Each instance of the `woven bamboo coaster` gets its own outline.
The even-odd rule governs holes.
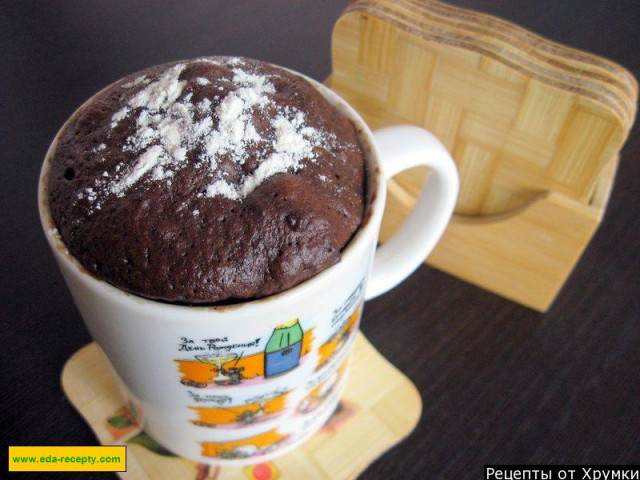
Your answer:
[[[606,209],[618,163],[618,155],[632,127],[638,96],[638,85],[632,74],[612,61],[550,41],[505,20],[432,0],[353,0],[335,24],[332,36],[332,73],[327,84],[354,107],[372,129],[399,124],[412,124],[424,127],[438,137],[451,152],[460,173],[460,189],[455,212],[443,236],[427,260],[429,264],[483,288],[540,311],[547,311],[598,227]],[[426,173],[414,168],[389,180],[386,210],[380,234],[381,241],[388,239],[403,222],[416,200]]]
[[[219,467],[203,465],[171,454],[163,449],[134,422],[127,406],[123,403],[102,351],[96,343],[92,343],[77,351],[67,362],[62,373],[62,386],[66,396],[94,431],[99,442],[106,445],[127,444],[127,471],[119,474],[123,479],[132,480],[192,479],[199,480],[255,479],[260,480],[291,479],[353,479],[376,459],[408,435],[418,423],[422,408],[420,396],[414,384],[382,356],[366,339],[362,334],[358,333],[350,376],[344,397],[338,409],[320,432],[297,449],[272,461],[244,467]]]

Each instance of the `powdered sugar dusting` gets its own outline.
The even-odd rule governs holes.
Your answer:
[[[162,162],[164,155],[162,147],[158,145],[155,145],[147,150],[141,155],[131,171],[112,187],[114,192],[114,193],[121,194],[125,190],[134,184],[144,175],[153,169],[159,168],[161,160]],[[162,176],[163,174],[160,168],[158,172],[154,172],[154,176]]]
[[[144,75],[138,77],[134,80],[130,82],[123,84],[122,86],[127,89],[132,88],[141,84],[147,84],[151,81]]]
[[[238,200],[240,196],[239,195],[237,189],[227,182],[223,180],[218,180],[208,186],[206,190],[206,196],[208,197],[223,196],[233,200]]]
[[[275,137],[273,141],[274,152],[260,164],[253,174],[246,177],[238,189],[239,196],[245,197],[267,179],[279,173],[290,171],[298,171],[302,166],[301,161],[306,158],[314,160],[313,148],[321,145],[322,137],[316,130],[305,126],[303,112],[297,112],[293,120],[283,116],[279,116],[270,123],[275,129]]]
[[[227,95],[214,110],[219,122],[217,129],[209,131],[204,140],[204,151],[203,158],[215,166],[215,160],[218,155],[230,154],[233,160],[241,165],[245,162],[246,150],[249,145],[261,140],[252,122],[251,114],[255,107],[264,107],[271,102],[270,98],[267,94],[276,92],[274,88],[265,76],[248,73],[236,68],[231,82],[240,87]],[[206,111],[207,105],[198,108],[202,111]]]
[[[186,80],[179,79],[188,64],[178,64],[166,70],[153,81],[143,75],[122,86],[129,88],[142,85],[141,89],[133,94],[122,108],[111,116],[111,127],[117,129],[123,120],[134,116],[135,131],[121,148],[138,156],[132,165],[118,165],[79,195],[99,209],[105,200],[112,195],[123,197],[133,186],[154,182],[163,182],[170,187],[173,176],[188,165],[202,168],[208,185],[199,196],[209,198],[221,196],[236,201],[241,201],[267,179],[279,173],[299,171],[305,165],[304,160],[315,162],[314,148],[326,146],[335,136],[309,127],[303,112],[291,107],[282,107],[273,102],[275,87],[268,76],[250,72],[242,68],[242,61],[236,57],[225,61],[234,76],[228,79],[236,88],[217,87],[221,94],[193,103],[193,92],[185,94]],[[246,162],[249,147],[258,165],[231,183],[217,166],[222,155],[240,166]],[[253,119],[254,111],[270,108],[277,113],[270,121],[270,131],[259,133]],[[212,81],[200,75],[192,81],[200,87],[206,87]],[[106,149],[103,143],[96,150]]]

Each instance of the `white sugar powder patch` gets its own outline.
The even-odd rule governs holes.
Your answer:
[[[125,88],[129,89],[133,87],[137,86],[141,84],[147,84],[151,81],[144,75],[138,77],[134,80],[130,82],[123,84],[123,88]]]
[[[233,83],[240,87],[229,93],[215,109],[215,113],[218,118],[218,129],[210,131],[204,142],[204,153],[203,158],[215,164],[215,158],[220,155],[230,154],[233,160],[240,164],[244,163],[246,155],[246,148],[251,144],[261,140],[252,122],[251,114],[255,107],[264,107],[271,101],[267,94],[276,92],[273,85],[263,76],[248,73],[238,69],[234,69]]]
[[[271,122],[275,132],[275,137],[273,141],[275,152],[263,161],[252,174],[245,177],[238,189],[240,196],[245,197],[267,179],[277,174],[292,171],[298,171],[302,166],[301,161],[305,159],[314,160],[313,147],[321,145],[322,136],[315,130],[304,126],[304,116],[298,111],[293,121],[282,116],[278,117]]]
[[[198,103],[196,107],[200,113],[202,113],[209,112],[211,108],[211,102],[208,98],[204,98],[200,103]]]
[[[158,166],[162,159],[164,154],[162,147],[156,144],[141,155],[131,171],[119,182],[114,187],[115,193],[122,195],[124,190],[134,184],[145,174]]]
[[[182,95],[187,82],[179,79],[187,65],[179,64],[170,68],[153,81],[144,76],[124,85],[125,89],[144,84],[111,119],[113,128],[130,115],[135,114],[135,131],[121,148],[138,156],[133,166],[116,165],[114,172],[106,173],[79,197],[84,198],[98,208],[109,195],[124,196],[129,189],[141,182],[163,182],[170,186],[173,175],[189,164],[187,153],[193,150],[200,150],[199,165],[207,167],[205,173],[211,180],[203,194],[207,197],[221,196],[239,202],[267,179],[279,173],[299,171],[304,165],[303,160],[315,161],[314,148],[323,146],[336,137],[309,127],[306,123],[304,113],[293,108],[276,106],[271,99],[276,90],[267,76],[248,72],[239,67],[232,68],[233,78],[229,79],[237,88],[228,92],[214,108],[211,100],[205,99],[196,104],[192,103],[192,94]],[[269,142],[273,153],[267,154],[263,149],[256,153],[258,166],[251,174],[245,175],[236,184],[225,180],[226,173],[218,169],[218,159],[224,155],[240,166],[245,162],[248,148],[259,142]],[[275,106],[277,114],[270,122],[271,130],[263,139],[252,122],[255,109],[262,109]],[[211,84],[207,78],[197,76],[195,83],[200,86]],[[235,58],[227,61],[227,65],[240,66],[241,60]],[[102,150],[107,147],[102,143],[95,150]]]
[[[238,191],[230,184],[223,180],[218,180],[208,186],[206,190],[206,196],[208,197],[223,196],[233,200],[238,200],[239,196]]]
[[[125,118],[129,114],[131,110],[130,107],[123,107],[122,109],[117,112],[112,116],[112,120],[111,127],[114,128],[118,125],[119,122]]]
[[[165,109],[171,105],[179,97],[186,82],[178,80],[179,74],[185,69],[185,64],[178,64],[167,71],[157,80],[136,94],[128,103],[129,106],[134,108],[139,107],[145,107],[151,110],[160,110]]]

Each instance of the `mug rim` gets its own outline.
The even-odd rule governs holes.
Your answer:
[[[266,305],[283,304],[309,293],[319,286],[328,282],[335,275],[346,269],[372,235],[376,241],[386,198],[386,185],[377,147],[371,130],[355,109],[339,95],[327,86],[297,71],[264,61],[274,67],[288,71],[306,80],[334,107],[346,118],[353,123],[365,159],[366,205],[362,223],[341,253],[340,261],[289,289],[264,297],[241,300],[236,303],[219,305],[211,304],[181,304],[145,297],[122,289],[92,274],[69,251],[59,233],[52,233],[52,229],[58,230],[49,208],[48,187],[50,164],[61,133],[80,110],[102,92],[123,79],[117,80],[94,94],[77,108],[68,118],[54,137],[47,151],[41,167],[38,184],[38,205],[40,221],[46,237],[56,259],[72,269],[75,275],[95,290],[99,290],[101,294],[121,301],[135,303],[146,308],[158,308],[187,313],[225,313],[229,311],[250,310],[256,308],[262,308]],[[190,60],[182,60],[170,63],[190,62],[208,58],[200,57]]]

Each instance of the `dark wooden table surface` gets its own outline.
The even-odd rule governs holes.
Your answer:
[[[602,225],[549,313],[540,314],[425,266],[394,291],[366,305],[362,330],[381,352],[411,378],[422,394],[425,409],[418,427],[409,438],[368,467],[362,478],[482,478],[482,464],[640,463],[640,216],[638,212],[640,185],[640,136],[635,128],[623,152],[613,194]],[[191,2],[76,1],[36,2],[4,0],[0,5],[0,150],[2,157],[0,269],[2,294],[0,436],[6,445],[91,445],[97,443],[91,431],[63,396],[58,379],[65,360],[90,339],[48,250],[36,214],[36,184],[40,164],[51,138],[69,114],[94,92],[119,77],[152,64],[210,54],[239,54],[278,63],[322,80],[330,71],[330,32],[345,3],[341,0],[263,0]],[[510,19],[555,40],[609,57],[630,69],[637,77],[640,73],[640,2],[616,0],[451,0],[453,4],[478,9]],[[84,474],[64,478],[115,478],[112,474]],[[46,473],[32,478],[50,478]]]

